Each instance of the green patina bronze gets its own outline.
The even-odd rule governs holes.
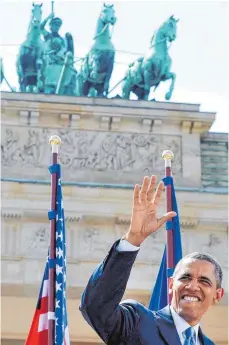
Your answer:
[[[75,95],[76,91],[76,81],[77,73],[74,67],[74,45],[72,35],[68,32],[63,39],[59,34],[59,30],[62,24],[62,19],[55,17],[53,11],[42,23],[42,5],[32,4],[32,14],[26,40],[20,47],[19,53],[16,64],[20,91],[25,92],[55,94]],[[50,31],[46,30],[46,25],[49,21]]]
[[[87,96],[94,97],[107,97],[109,90],[109,83],[113,71],[115,55],[115,48],[112,42],[112,35],[114,26],[117,20],[113,5],[103,4],[101,12],[97,21],[96,31],[93,44],[86,57],[82,59],[80,70],[78,76],[74,64],[74,44],[72,35],[67,32],[63,38],[59,33],[62,24],[62,20],[54,15],[52,1],[52,12],[42,23],[42,5],[32,4],[32,13],[27,34],[26,40],[20,47],[16,65],[20,90],[22,92],[28,92],[53,94]],[[171,16],[168,20],[164,22],[154,34],[150,43],[150,48],[147,54],[139,58],[130,65],[124,78],[119,83],[123,81],[122,90],[122,98],[129,99],[131,91],[140,99],[148,100],[150,91],[153,85],[156,89],[161,82],[171,79],[170,87],[164,98],[168,100],[171,98],[173,91],[176,78],[176,74],[171,71],[172,60],[169,54],[169,49],[170,45],[176,38],[177,24],[178,20]],[[49,30],[46,28],[49,23]]]
[[[113,5],[108,5],[104,4],[102,10],[98,19],[96,29],[96,33],[94,37],[94,43],[86,57],[83,60],[79,73],[77,80],[77,95],[82,96],[89,96],[106,97],[108,93],[109,87],[109,83],[111,75],[113,70],[115,54],[115,49],[113,44],[111,40],[112,36],[110,26],[114,27],[117,19],[115,13]]]
[[[76,91],[76,79],[77,73],[74,67],[74,47],[73,38],[70,33],[66,33],[64,38],[60,36],[59,31],[63,21],[59,18],[54,16],[54,13],[51,13],[41,24],[41,33],[45,41],[44,46],[44,53],[43,58],[44,66],[43,70],[44,76],[44,93],[51,94],[55,94],[74,95]],[[46,28],[46,24],[49,22],[50,32]]]
[[[171,16],[154,34],[150,43],[150,48],[148,52],[145,56],[138,59],[133,63],[129,65],[129,68],[125,76],[122,88],[122,97],[129,99],[132,91],[140,100],[148,100],[151,87],[155,85],[155,90],[161,82],[171,79],[171,84],[169,90],[165,95],[166,101],[171,98],[176,78],[176,74],[171,71],[172,60],[169,54],[169,43],[173,42],[176,38],[177,24],[178,20]]]
[[[30,21],[26,39],[24,43],[20,46],[19,53],[17,58],[16,65],[20,92],[43,92],[43,46],[40,35],[41,33],[40,27],[42,14],[42,5],[32,4],[32,13]]]

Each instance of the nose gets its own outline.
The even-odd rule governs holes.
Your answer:
[[[197,280],[196,279],[192,279],[186,286],[185,288],[189,290],[194,291],[199,290],[199,284]]]

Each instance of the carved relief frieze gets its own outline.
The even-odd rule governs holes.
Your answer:
[[[112,133],[81,130],[55,129],[28,128],[24,127],[19,128],[11,126],[2,128],[2,144],[1,149],[3,167],[18,167],[25,170],[30,167],[38,168],[34,170],[34,174],[42,169],[47,169],[50,162],[50,152],[48,149],[48,139],[54,132],[60,136],[62,141],[60,156],[60,160],[66,177],[70,171],[78,172],[87,170],[91,170],[99,172],[113,171],[126,172],[142,172],[146,173],[163,171],[163,166],[161,158],[161,153],[165,148],[173,150],[175,158],[174,161],[174,175],[181,175],[182,169],[181,141],[179,136],[154,134],[124,133],[126,134],[112,132]]]

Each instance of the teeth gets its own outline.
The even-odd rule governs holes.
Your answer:
[[[184,296],[184,300],[195,302],[198,301],[198,298],[196,297]]]

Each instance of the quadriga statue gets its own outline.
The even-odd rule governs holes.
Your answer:
[[[43,82],[43,45],[41,39],[41,32],[40,27],[42,15],[42,4],[38,5],[33,3],[32,8],[32,13],[25,42],[20,46],[19,53],[17,57],[16,65],[19,85],[20,92],[42,92],[44,87]]]
[[[151,87],[155,85],[155,90],[161,82],[171,79],[171,84],[169,90],[165,95],[166,101],[171,98],[176,78],[176,74],[171,71],[172,60],[169,54],[169,46],[176,38],[177,24],[178,20],[171,16],[167,21],[163,23],[153,36],[150,43],[150,48],[148,52],[145,56],[138,59],[133,63],[129,65],[129,68],[125,76],[122,87],[122,98],[130,99],[130,92],[133,92],[137,96],[139,100],[148,100]]]
[[[54,13],[51,13],[41,24],[41,33],[43,36],[45,42],[44,47],[44,93],[49,94],[54,94],[75,95],[77,71],[74,67],[74,44],[72,35],[70,33],[66,33],[64,38],[60,36],[59,31],[62,25],[62,20],[59,18],[54,16]],[[47,22],[49,22],[50,31],[47,30],[46,27]]]
[[[86,57],[83,60],[77,79],[77,96],[89,96],[106,97],[108,93],[109,87],[109,83],[113,69],[115,54],[115,49],[113,44],[111,40],[112,36],[110,26],[114,26],[117,20],[114,9],[113,5],[109,5],[103,4],[103,7],[97,22],[96,33],[94,37],[94,43]]]

